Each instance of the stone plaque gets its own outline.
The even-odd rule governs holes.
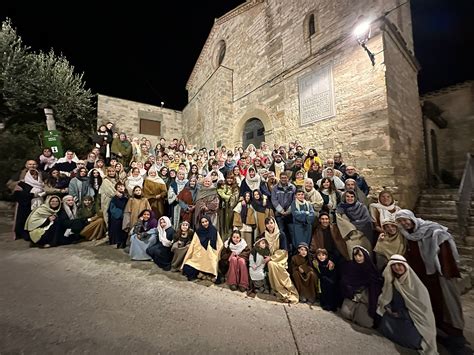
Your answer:
[[[335,116],[334,94],[333,85],[332,65],[326,65],[324,67],[314,70],[298,79],[299,93],[299,102],[301,125],[305,125],[317,121],[329,118]]]

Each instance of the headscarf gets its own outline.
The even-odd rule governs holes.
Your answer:
[[[141,221],[142,223],[141,232],[146,232],[152,229],[157,228],[158,224],[155,213],[152,210],[148,209],[144,209],[138,216],[138,218],[142,217],[145,212],[149,212],[150,213],[150,217],[148,221]]]
[[[418,242],[421,256],[425,265],[426,271],[428,275],[434,274],[437,271],[441,276],[442,274],[441,266],[438,255],[440,250],[440,245],[447,241],[449,244],[456,263],[459,263],[459,256],[454,239],[447,228],[435,222],[430,221],[426,221],[420,218],[416,218],[413,212],[406,209],[402,209],[395,214],[395,218],[398,222],[398,219],[403,218],[409,219],[415,224],[412,233],[401,227],[401,232],[407,240]]]
[[[247,245],[246,241],[242,238],[240,239],[239,243],[235,244],[233,243],[232,238],[233,237],[230,238],[224,242],[224,246],[225,248],[229,248],[231,252],[233,252],[238,255],[247,247]]]
[[[371,211],[372,209],[376,209],[377,210],[379,215],[380,222],[382,225],[384,221],[389,220],[393,220],[397,211],[401,208],[397,206],[392,193],[390,191],[386,190],[382,190],[379,194],[377,203],[371,203],[369,207],[370,207]],[[392,197],[392,201],[391,205],[387,206],[383,205],[380,200],[382,194],[388,194]]]
[[[43,191],[44,189],[44,184],[42,180],[41,174],[36,170],[35,170],[37,173],[38,179],[34,179],[29,169],[25,175],[24,182],[29,185],[32,186],[31,193],[38,193]]]
[[[368,312],[372,319],[375,315],[377,306],[377,300],[381,290],[382,282],[378,270],[372,261],[369,253],[366,249],[359,245],[353,247],[352,254],[352,260],[345,264],[345,269],[342,275],[341,285],[343,286],[343,294],[345,298],[352,299],[359,290],[363,288],[367,288],[369,299]],[[354,257],[356,250],[361,250],[364,256],[364,262],[360,264],[355,261]]]
[[[77,207],[75,202],[71,208],[68,204],[67,206],[66,200],[72,198],[74,201],[74,197],[71,195],[67,195],[63,197],[62,202],[63,208],[67,215],[70,220],[75,219],[77,215]]]
[[[273,255],[276,251],[280,249],[280,231],[277,223],[274,217],[269,217],[273,220],[275,227],[274,232],[270,233],[266,228],[264,234],[265,235],[265,239],[268,241],[271,254]]]
[[[43,204],[33,211],[30,214],[25,224],[25,229],[30,232],[40,227],[44,224],[46,219],[52,215],[57,215],[61,208],[61,200],[58,196],[54,195],[50,195]],[[58,208],[54,209],[50,207],[50,201],[54,198],[58,199],[59,203]]]
[[[341,200],[343,201],[338,205],[337,212],[340,213],[345,214],[358,230],[364,233],[365,236],[371,240],[373,231],[372,228],[372,220],[368,211],[367,207],[357,200],[357,196],[353,190],[348,190],[342,194]],[[349,191],[355,195],[355,202],[351,204],[346,202],[346,196]]]
[[[405,252],[405,239],[402,234],[396,222],[392,220],[388,220],[382,223],[382,227],[389,224],[395,225],[397,228],[397,232],[395,235],[391,236],[384,232],[384,238],[382,239],[379,238],[374,249],[375,252],[382,255],[388,259],[390,259],[392,255],[397,254],[403,255]]]
[[[259,174],[257,173],[256,169],[252,166],[250,166],[247,171],[247,173],[245,177],[245,180],[247,184],[251,191],[255,190],[260,188],[261,178]],[[249,173],[251,170],[255,171],[255,176],[252,178],[251,178]]]
[[[157,224],[157,229],[159,240],[163,246],[167,247],[171,247],[172,244],[172,240],[168,240],[166,236],[166,230],[172,226],[170,219],[166,216],[162,216],[159,220]],[[167,223],[166,224],[164,228],[162,228],[159,222],[159,221],[163,220]]]
[[[160,184],[166,185],[165,181],[160,177],[155,167],[152,166],[148,171],[148,176],[146,177],[146,181],[147,180]],[[150,172],[154,172],[152,171],[156,172],[156,176],[154,176],[154,177],[150,175]]]
[[[202,223],[196,231],[196,235],[197,234],[201,244],[205,249],[207,249],[209,244],[210,244],[213,249],[217,249],[217,242],[218,234],[217,229],[213,226],[210,218],[206,216],[205,216],[200,219],[205,218],[209,223],[208,228],[203,228]]]
[[[393,298],[393,286],[399,292],[403,299],[415,326],[423,339],[421,344],[424,354],[437,354],[436,331],[436,326],[429,293],[427,289],[413,270],[408,264],[403,256],[395,254],[390,259],[384,273],[385,282],[378,303],[377,313],[382,316],[386,311],[385,307],[390,304]],[[398,278],[394,276],[391,266],[398,263],[404,265],[406,272]]]
[[[347,183],[352,181],[354,184],[355,188],[354,190],[356,194],[357,200],[365,205],[368,205],[368,201],[367,197],[364,192],[360,189],[356,181],[357,180],[351,179],[353,178],[349,178],[344,181],[344,187],[346,190]]]
[[[254,210],[261,213],[265,213],[269,205],[267,199],[267,203],[265,207],[263,204],[263,200],[265,195],[264,195],[257,189],[258,190],[253,190],[251,194],[251,204]],[[259,191],[258,192],[260,196],[260,199],[255,199],[254,196],[255,191]]]

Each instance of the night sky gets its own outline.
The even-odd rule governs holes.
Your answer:
[[[84,72],[87,85],[93,92],[158,105],[164,100],[166,107],[181,110],[187,103],[186,83],[213,24],[214,20],[245,1],[231,0],[219,1],[210,0],[185,2],[156,2],[152,5],[107,6],[103,7],[68,2],[54,6],[49,2],[31,4],[21,1],[1,5],[0,19],[10,18],[24,42],[34,50],[48,50],[52,47],[58,53],[63,53],[78,72]],[[473,78],[473,57],[467,53],[474,49],[474,26],[471,19],[474,13],[474,0],[412,0],[413,25],[416,55],[422,67],[419,80],[420,92],[424,93]]]

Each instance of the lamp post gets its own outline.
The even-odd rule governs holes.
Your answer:
[[[44,111],[46,118],[47,131],[44,131],[43,139],[44,147],[50,148],[54,156],[59,157],[63,157],[63,151],[59,133],[57,130],[53,113],[53,110],[50,108],[44,108]]]
[[[47,130],[50,131],[54,131],[56,130],[56,126],[53,113],[53,109],[49,108],[44,108],[44,112],[46,116],[46,120]]]
[[[373,66],[375,65],[375,55],[367,48],[366,44],[370,38],[371,34],[371,29],[370,24],[372,24],[368,21],[365,21],[356,26],[354,30],[354,35],[355,35],[360,46],[366,51]]]

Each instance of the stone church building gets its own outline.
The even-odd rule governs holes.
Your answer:
[[[216,20],[187,83],[188,103],[182,112],[125,101],[99,95],[98,116],[116,121],[118,127],[134,135],[148,133],[169,138],[184,136],[188,142],[207,147],[224,145],[233,147],[252,143],[257,144],[264,140],[272,146],[298,139],[307,147],[315,147],[322,158],[328,158],[338,151],[342,152],[345,161],[356,166],[376,192],[385,187],[392,189],[403,206],[412,207],[425,180],[423,124],[417,84],[418,65],[414,56],[410,6],[401,0],[293,0],[249,0]],[[354,34],[355,27],[363,21],[370,21],[370,39],[366,35],[361,40],[374,57],[374,65]],[[155,127],[153,131],[141,130],[147,125]]]

